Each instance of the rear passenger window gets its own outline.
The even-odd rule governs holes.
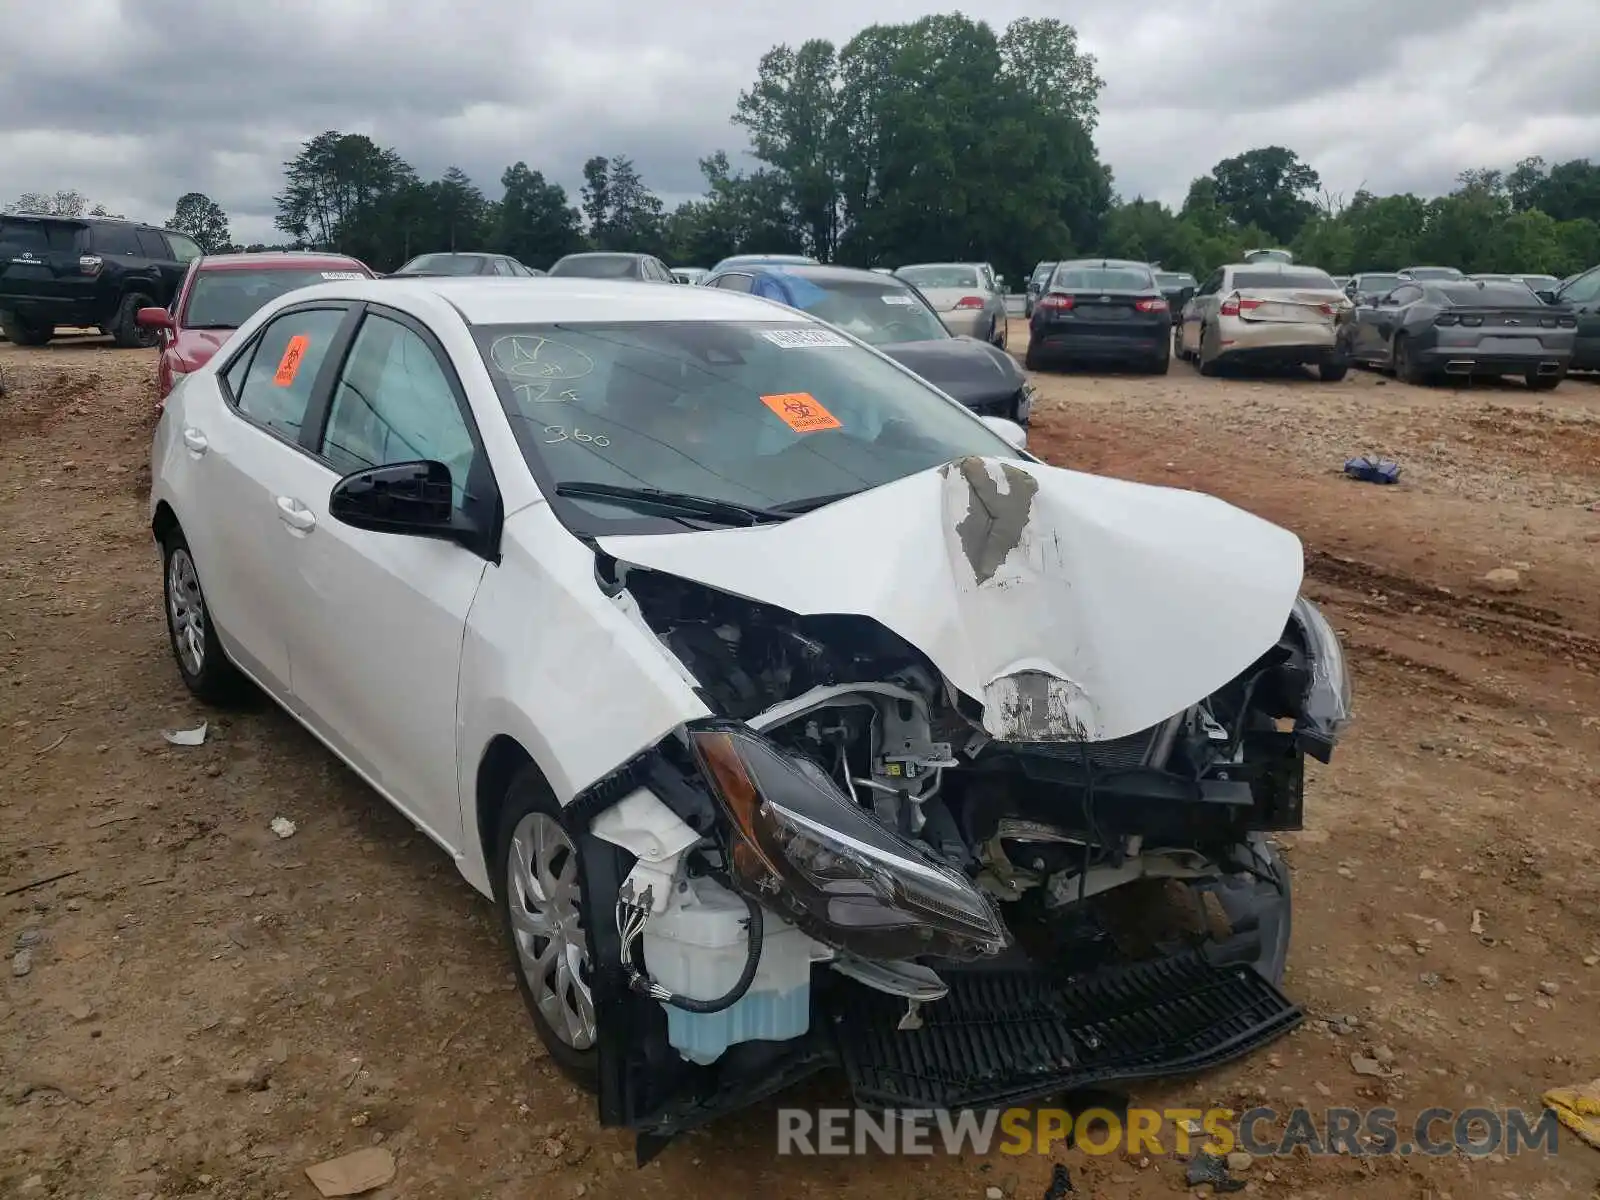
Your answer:
[[[95,252],[104,255],[139,256],[141,252],[137,232],[133,226],[108,224],[92,226],[92,244]]]
[[[241,380],[236,382],[235,372],[240,364],[230,366],[227,376],[237,409],[248,418],[291,442],[298,439],[317,374],[345,315],[344,308],[323,308],[297,311],[283,315],[270,323],[260,336]]]
[[[141,230],[135,231],[141,252],[144,257],[157,260],[166,261],[169,253],[165,242],[160,234],[153,230]]]
[[[754,281],[752,276],[745,274],[731,274],[724,277],[716,282],[715,286],[723,289],[747,293],[752,290]]]
[[[170,232],[165,234],[166,240],[170,246],[173,259],[180,263],[188,263],[202,255],[201,247],[191,239],[183,235]]]

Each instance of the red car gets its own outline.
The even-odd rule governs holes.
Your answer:
[[[235,331],[264,304],[287,291],[335,279],[376,277],[364,263],[348,256],[313,252],[265,252],[201,256],[193,261],[169,308],[142,308],[137,315],[138,324],[162,331],[158,375],[158,411],[178,380],[207,362]]]

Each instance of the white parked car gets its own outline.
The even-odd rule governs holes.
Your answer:
[[[1006,1104],[1095,1082],[1193,1070],[1246,1052],[1294,1026],[1300,1011],[1279,992],[1289,928],[1288,876],[1265,833],[1300,826],[1305,754],[1327,760],[1350,711],[1339,640],[1300,592],[1303,553],[1295,536],[1210,497],[1058,470],[1026,455],[1018,427],[977,417],[884,355],[797,310],[733,292],[604,282],[389,278],[304,288],[264,307],[171,394],[154,436],[150,519],[162,553],[171,645],[184,682],[210,702],[253,680],[444,849],[498,911],[535,1028],[560,1067],[599,1092],[601,1118],[663,1139],[835,1063],[864,1104],[922,1107]]]

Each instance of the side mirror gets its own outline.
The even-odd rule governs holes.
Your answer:
[[[452,501],[452,481],[449,467],[440,462],[423,460],[364,469],[345,476],[334,485],[329,498],[329,516],[353,527],[372,531],[458,540],[468,532],[457,519]]]
[[[158,307],[145,307],[138,310],[135,315],[136,324],[142,327],[170,331],[173,327],[172,317],[167,309]]]
[[[1550,289],[1540,289],[1535,291],[1535,295],[1545,304],[1555,304],[1559,301],[1556,292]]]
[[[980,418],[990,429],[996,433],[1014,449],[1019,451],[1026,450],[1027,432],[1024,427],[1006,418],[985,416]]]

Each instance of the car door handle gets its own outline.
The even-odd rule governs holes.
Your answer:
[[[208,441],[204,435],[198,428],[188,427],[183,430],[183,439],[188,450],[197,455],[204,454],[208,448]]]
[[[307,532],[314,528],[316,521],[315,513],[292,497],[280,496],[275,499],[280,519],[292,530],[299,532]]]

